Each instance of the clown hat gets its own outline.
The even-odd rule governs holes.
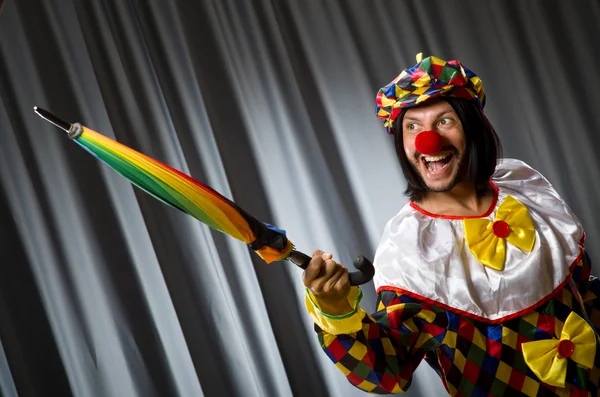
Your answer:
[[[391,130],[394,122],[403,109],[416,106],[430,99],[440,96],[446,96],[464,98],[472,100],[482,109],[485,104],[485,95],[481,79],[457,60],[445,61],[434,56],[423,58],[421,52],[417,56],[417,64],[411,68],[403,70],[393,81],[379,90],[376,97],[376,106],[377,116],[384,121],[384,126],[388,134],[392,134]]]

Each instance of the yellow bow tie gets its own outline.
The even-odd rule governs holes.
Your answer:
[[[535,241],[535,229],[526,207],[511,196],[507,196],[497,210],[494,221],[478,218],[468,218],[463,220],[466,242],[472,254],[484,265],[500,271],[504,268],[506,253],[506,241],[520,249],[529,252],[533,249]]]
[[[523,343],[521,347],[525,362],[541,381],[549,385],[564,388],[567,370],[567,359],[571,359],[578,364],[588,369],[593,368],[596,350],[596,334],[590,325],[573,311],[567,318],[563,327],[560,339],[542,340]]]

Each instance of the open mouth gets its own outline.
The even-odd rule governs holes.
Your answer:
[[[432,172],[437,172],[442,170],[447,167],[447,166],[453,157],[453,153],[446,153],[441,155],[429,156],[421,156],[421,160],[428,170]]]

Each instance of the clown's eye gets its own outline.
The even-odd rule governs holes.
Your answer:
[[[448,125],[453,123],[453,119],[449,118],[443,118],[445,119],[441,119],[438,123],[438,125]]]
[[[413,123],[410,123],[406,125],[406,129],[409,130],[415,130],[417,127],[417,125]]]

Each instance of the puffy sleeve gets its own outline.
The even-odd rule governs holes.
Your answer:
[[[379,394],[397,393],[408,390],[414,372],[427,353],[440,346],[446,334],[448,318],[444,310],[428,305],[408,296],[391,291],[382,291],[379,295],[377,312],[369,314],[360,307],[362,293],[358,287],[353,287],[348,299],[353,311],[341,316],[331,316],[321,311],[316,297],[306,290],[306,307],[314,322],[321,347],[336,366],[347,378],[350,383],[367,392]]]
[[[573,271],[572,276],[583,301],[585,310],[596,331],[600,332],[600,279],[591,274],[592,269],[590,259],[587,251],[584,251],[580,261],[578,262]]]

